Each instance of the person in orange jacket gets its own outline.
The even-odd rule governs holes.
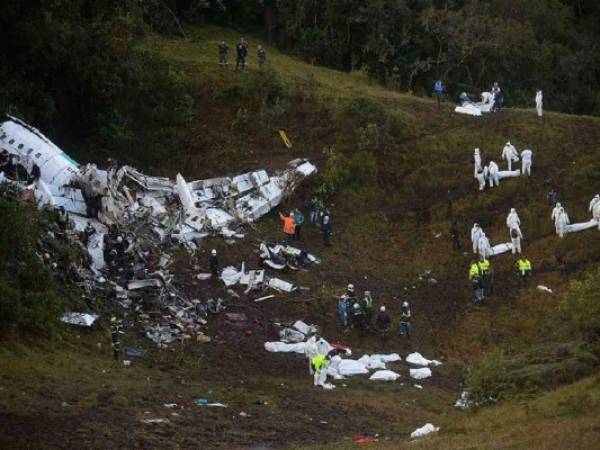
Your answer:
[[[283,222],[283,231],[287,238],[291,240],[294,237],[295,233],[295,226],[294,211],[290,212],[289,216],[284,216],[281,212],[279,215],[280,218]]]

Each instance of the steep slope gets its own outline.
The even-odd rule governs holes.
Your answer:
[[[315,190],[328,193],[324,198],[332,207],[335,231],[333,248],[325,249],[316,230],[307,225],[301,244],[324,259],[320,267],[296,274],[295,282],[311,289],[301,296],[256,304],[242,302],[235,308],[248,314],[250,337],[220,316],[209,324],[215,344],[151,352],[145,361],[125,370],[109,359],[105,334],[68,332],[63,343],[28,346],[9,341],[3,350],[1,434],[2,447],[72,447],[84,442],[88,448],[122,447],[245,448],[259,443],[274,447],[335,443],[333,448],[347,448],[352,434],[378,434],[391,440],[390,448],[399,448],[412,430],[429,420],[449,430],[424,448],[459,448],[463,444],[478,448],[527,448],[528,442],[483,425],[493,419],[500,430],[509,430],[531,405],[544,411],[526,417],[535,436],[528,446],[548,444],[547,430],[561,423],[552,412],[563,390],[523,405],[511,403],[465,418],[453,409],[466,364],[477,360],[489,347],[498,346],[517,354],[542,340],[561,341],[569,334],[556,306],[563,290],[600,259],[600,233],[593,229],[558,239],[554,234],[545,193],[553,186],[575,222],[587,220],[587,202],[600,188],[600,120],[549,113],[540,120],[532,110],[510,110],[480,118],[457,116],[447,102],[440,111],[432,101],[385,90],[359,74],[346,74],[312,66],[267,46],[269,70],[259,71],[255,65],[255,39],[251,43],[248,74],[233,71],[232,64],[226,70],[217,65],[217,42],[228,40],[232,52],[237,33],[212,26],[193,30],[193,40],[169,39],[154,35],[144,46],[180,63],[189,88],[195,100],[196,115],[190,130],[192,146],[164,161],[162,171],[198,178],[281,165],[293,157],[311,157],[321,168],[321,178],[302,190],[283,207],[304,207]],[[377,336],[341,332],[337,326],[335,298],[349,282],[373,293],[377,307],[384,303],[396,320],[401,300],[412,302],[414,335],[410,342],[394,338],[385,350],[422,352],[427,356],[444,357],[444,363],[421,391],[406,380],[404,385],[376,385],[363,380],[349,380],[348,387],[325,393],[312,387],[304,360],[264,353],[261,343],[274,336],[270,321],[301,319],[319,324],[325,337],[351,345],[356,354],[383,350]],[[507,254],[493,259],[497,288],[485,307],[475,307],[466,274],[471,255],[468,231],[475,220],[482,225],[495,244],[509,240],[504,219],[512,206],[518,209],[525,238],[524,249],[536,272],[528,288],[520,290],[513,274],[513,258]],[[472,176],[471,155],[475,146],[497,162],[505,141],[535,150],[533,177],[504,180],[499,188],[478,193]],[[226,265],[255,260],[254,239],[280,239],[280,223],[275,214],[258,223],[244,242],[231,246],[211,239],[201,252],[217,246]],[[565,407],[568,436],[591,432],[592,406],[579,414]],[[191,270],[182,263],[179,280],[203,298],[219,288],[189,282]],[[453,251],[447,232],[453,218],[459,219],[464,253]],[[596,377],[564,390],[577,398],[579,391],[597,401]],[[202,396],[229,404],[226,410],[197,409],[192,401]],[[171,424],[141,426],[140,419],[168,416]],[[186,406],[173,417],[161,404],[184,401]],[[276,131],[286,130],[294,146],[286,150]],[[130,344],[148,345],[132,331],[127,338]],[[436,284],[418,280],[423,271],[430,270]],[[554,295],[535,289],[538,283],[552,287]],[[587,437],[572,446],[586,449]]]

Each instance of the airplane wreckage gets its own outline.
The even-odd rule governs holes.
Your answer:
[[[317,172],[317,168],[307,160],[297,159],[289,162],[285,169],[271,176],[263,169],[231,177],[223,177],[187,182],[180,173],[172,180],[166,177],[148,176],[129,166],[112,164],[105,171],[94,164],[80,165],[36,129],[16,118],[9,116],[0,125],[0,181],[17,185],[34,197],[39,208],[54,208],[68,212],[70,231],[83,236],[88,230],[92,230],[82,241],[90,256],[89,267],[79,269],[88,272],[95,288],[103,283],[121,305],[127,309],[144,290],[153,290],[172,321],[147,322],[146,336],[160,345],[179,340],[184,332],[199,332],[196,318],[206,313],[206,308],[198,307],[200,301],[187,298],[172,286],[168,268],[170,257],[166,250],[170,244],[185,245],[192,256],[203,238],[212,235],[223,235],[226,239],[243,238],[242,225],[255,221],[275,207],[298,186],[301,181]],[[122,253],[131,255],[126,266],[107,250],[118,246],[106,244],[112,239],[121,246]]]

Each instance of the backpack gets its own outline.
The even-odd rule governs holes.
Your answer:
[[[514,228],[512,228],[510,232],[511,238],[518,238],[519,236],[518,231]]]

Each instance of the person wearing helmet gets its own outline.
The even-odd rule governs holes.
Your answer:
[[[401,312],[398,330],[398,336],[406,335],[410,340],[411,334],[411,312],[409,304],[407,301],[403,301],[401,308]]]
[[[212,249],[209,258],[209,270],[213,277],[218,277],[219,273],[219,262],[216,249]]]
[[[324,215],[322,221],[322,223],[320,229],[323,239],[324,244],[326,247],[330,247],[331,243],[332,227],[329,215]]]
[[[361,336],[366,331],[367,325],[366,316],[365,312],[358,301],[359,300],[355,300],[353,307],[353,314],[352,318],[354,326],[360,330]]]
[[[512,171],[512,162],[519,162],[519,154],[516,148],[509,142],[507,142],[502,151],[501,156],[502,160],[506,160],[508,168],[508,171]]]
[[[379,313],[377,317],[375,326],[378,333],[382,338],[385,344],[387,340],[391,327],[391,320],[389,316],[386,311],[386,306],[380,306]]]
[[[294,211],[291,211],[289,216],[285,216],[280,212],[279,216],[283,223],[283,232],[289,242],[294,238],[295,234],[295,224]]]
[[[364,311],[366,316],[367,324],[371,323],[373,308],[373,300],[370,291],[365,291],[364,296],[361,302],[361,306]]]
[[[515,208],[511,208],[511,209],[506,219],[506,226],[510,229],[516,227],[514,226],[519,227],[521,224],[520,219],[517,212]]]
[[[59,226],[63,231],[67,229],[69,222],[69,214],[68,214],[63,206],[59,206],[56,217],[56,221]]]
[[[483,233],[482,229],[478,223],[474,223],[473,227],[471,230],[471,237],[473,248],[473,253],[477,254],[478,250],[478,246],[479,240]]]

